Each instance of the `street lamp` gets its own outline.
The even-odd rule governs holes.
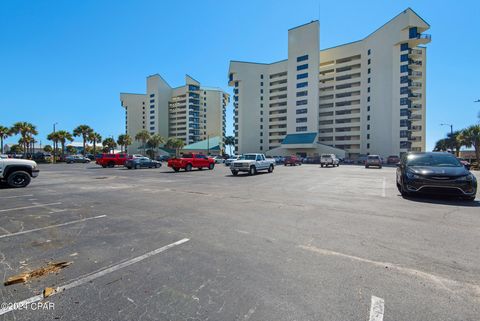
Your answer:
[[[450,135],[451,144],[451,148],[452,154],[454,149],[453,142],[453,126],[454,125],[450,124],[443,123],[439,125],[444,126],[450,126],[450,131],[451,137]]]
[[[53,141],[53,163],[56,163],[56,155],[57,147],[55,138],[56,126],[58,123],[59,122],[55,122],[53,125],[53,136],[55,136],[51,138],[53,138],[52,143]]]

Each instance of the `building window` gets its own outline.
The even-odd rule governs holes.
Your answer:
[[[298,118],[296,119],[296,123],[302,123],[307,122],[307,118],[305,117],[301,117],[303,118]]]
[[[296,105],[299,106],[303,105],[307,105],[308,101],[306,100],[300,100],[296,102]]]
[[[154,125],[156,123],[154,121],[150,121],[150,125]]]
[[[370,130],[370,124],[367,125],[367,130]]]
[[[260,100],[264,101],[263,100],[263,96],[260,96]]]
[[[308,69],[308,64],[301,64],[303,65],[298,65],[297,67],[297,71]]]
[[[303,88],[308,86],[308,82],[300,82],[302,83],[297,83],[296,86],[296,88]]]
[[[260,132],[260,136],[263,136],[263,132]]]
[[[371,49],[368,49],[367,54],[370,55],[371,53]]]
[[[368,78],[368,83],[371,83],[371,78]]]
[[[367,63],[370,65],[371,63],[371,58],[370,60],[369,58]]]
[[[263,108],[263,103],[262,104],[261,102],[260,107]]]
[[[401,76],[400,79],[400,83],[404,84],[402,83],[408,83],[408,76]]]
[[[303,79],[308,78],[308,73],[302,73],[304,74],[299,74],[295,77],[298,79]]]
[[[408,127],[409,124],[407,119],[401,119],[400,122],[400,127]]]
[[[400,55],[400,61],[403,62],[408,61],[408,54],[404,54]]]
[[[156,95],[152,93],[151,95],[150,93],[150,98],[154,97]]]
[[[149,130],[155,130],[155,127],[153,126],[149,128],[151,129]]]
[[[400,105],[409,105],[409,99],[407,98],[400,98]]]
[[[370,115],[367,115],[367,121],[370,121]]]
[[[263,115],[263,111],[261,109],[260,114],[261,115]]]
[[[368,74],[372,73],[371,72],[371,69],[369,67],[368,69]]]
[[[305,55],[297,57],[297,62],[305,61],[308,60],[308,55]]]
[[[262,82],[259,84],[262,86],[265,84]]]
[[[370,96],[367,97],[367,102],[370,102]]]
[[[263,118],[260,118],[260,122],[263,122]]]
[[[296,93],[296,96],[299,97],[307,96],[308,95],[308,91],[304,90],[306,91],[300,91]]]
[[[367,106],[367,111],[370,111],[370,106]]]
[[[150,114],[154,114],[154,112],[156,111],[152,110],[151,109]]]
[[[405,51],[409,49],[408,44],[409,43],[402,43],[400,47],[401,52],[402,51]]]
[[[155,116],[150,116],[150,119],[155,119]]]
[[[367,149],[371,148],[370,147],[370,143],[367,143]]]
[[[263,139],[260,139],[260,144],[263,144]]]
[[[261,73],[260,78],[263,79],[264,77],[263,73],[262,75]]]
[[[400,67],[400,71],[401,73],[408,72],[408,65],[401,65]]]
[[[263,94],[263,89],[260,89],[260,93]]]
[[[367,134],[367,139],[370,139],[370,134]]]
[[[409,136],[409,131],[405,130],[400,130],[400,138],[408,138]]]
[[[150,108],[155,108],[155,105],[150,105]]]
[[[263,129],[263,125],[260,125],[260,129]]]
[[[307,112],[307,108],[302,108],[304,109],[298,109],[296,110],[296,114],[306,114]]]
[[[301,127],[296,127],[296,132],[305,132],[307,131],[307,127],[305,126],[299,126]]]
[[[235,87],[238,87],[238,81],[235,81]]]
[[[263,149],[263,147],[261,145],[260,148],[261,152]]]
[[[408,91],[408,87],[400,87],[400,94],[408,94],[409,90]]]
[[[370,93],[370,87],[368,87],[367,90],[368,93]]]
[[[402,108],[404,109],[400,109],[400,116],[408,116],[409,114],[409,113],[408,109]]]
[[[409,29],[409,38],[411,39],[413,38],[417,38],[418,34],[417,29],[417,27],[412,27],[410,28]]]
[[[152,99],[151,98],[150,103],[154,103],[155,101],[156,100]]]

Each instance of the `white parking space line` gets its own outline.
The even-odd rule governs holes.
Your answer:
[[[56,202],[56,203],[38,204],[29,206],[21,207],[6,209],[0,209],[0,212],[4,212],[20,210],[34,208],[43,207],[47,206],[58,205],[63,204],[60,202]]]
[[[157,249],[121,263],[108,267],[86,275],[79,278],[72,282],[56,288],[52,295],[56,295],[57,294],[84,284],[92,281],[107,274],[111,273],[126,267],[144,260],[150,257],[163,252],[175,246],[180,245],[189,241],[189,239],[186,238]],[[43,300],[43,295],[37,295],[16,303],[0,310],[0,316],[14,310],[14,306],[26,306],[29,304]]]
[[[53,228],[60,227],[77,223],[84,222],[90,220],[106,217],[106,215],[98,215],[100,216],[91,217],[73,221],[68,222],[49,226],[34,229],[17,232],[3,235],[0,235],[0,239],[15,236],[24,234],[38,231]]]
[[[372,296],[371,299],[371,303],[369,321],[383,321],[384,311],[384,299],[376,297],[377,296]]]
[[[6,196],[0,197],[0,199],[11,199],[16,198],[27,197],[31,197],[34,195],[32,194],[27,194],[29,195],[24,195],[10,196]]]

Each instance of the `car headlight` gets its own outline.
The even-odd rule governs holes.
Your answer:
[[[418,179],[422,178],[420,176],[408,171],[406,173],[407,178],[410,179]]]
[[[470,174],[460,177],[456,180],[460,181],[469,181],[469,182],[474,180],[473,174],[470,173]]]

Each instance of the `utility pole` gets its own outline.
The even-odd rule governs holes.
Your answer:
[[[208,157],[210,153],[209,150],[209,135],[207,135],[207,157]]]

